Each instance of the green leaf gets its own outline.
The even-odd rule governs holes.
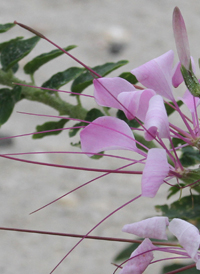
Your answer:
[[[0,24],[0,33],[2,33],[7,31],[16,25],[13,23],[7,23],[5,24]]]
[[[146,141],[146,139],[142,136],[138,134],[135,132],[134,131],[134,136],[137,141],[145,146],[150,149],[153,148],[157,148],[157,145],[152,141]],[[139,149],[140,149],[146,152],[147,152],[145,148],[137,143],[138,150]]]
[[[71,88],[72,93],[73,92],[80,93],[87,87],[92,84],[92,82],[94,78],[89,71],[87,71],[83,73],[73,81]],[[102,76],[102,77],[105,76],[118,68],[128,63],[128,61],[124,60],[123,60],[116,63],[108,63],[98,66],[92,68],[92,70],[93,70]]]
[[[186,69],[182,64],[181,66],[181,72],[186,86],[190,92],[193,96],[198,97],[200,96],[200,85],[198,80],[196,76],[192,70],[191,66],[190,65],[190,69]]]
[[[186,266],[188,265],[183,264],[179,264],[173,263],[175,264],[164,266],[161,273],[161,274],[170,273],[172,272],[170,271],[174,271]],[[198,270],[194,267],[180,272],[182,274],[182,273],[185,274],[199,274],[199,270]],[[174,273],[176,273],[175,271]]]
[[[140,125],[135,119],[129,120],[128,120],[126,116],[122,110],[118,110],[116,115],[117,117],[118,118],[126,122],[130,127],[134,128],[138,128]]]
[[[37,70],[43,65],[53,59],[63,54],[64,52],[58,49],[51,51],[47,53],[44,53],[36,57],[25,65],[24,68],[25,73],[28,74],[34,74],[36,70]],[[76,47],[75,45],[71,45],[69,46],[64,48],[64,50],[68,51]]]
[[[177,184],[169,188],[168,192],[170,193],[168,194],[167,199],[168,199],[174,195],[178,192],[180,191],[180,186],[182,187],[186,185],[182,184],[179,184],[179,185]]]
[[[99,117],[101,117],[105,115],[98,109],[94,108],[92,109],[91,110],[87,112],[85,119],[87,121],[91,122],[98,118]]]
[[[63,129],[64,125],[70,120],[62,119],[56,122],[54,121],[50,121],[36,127],[36,132],[43,132],[41,133],[35,134],[31,137],[34,139],[37,139],[42,138],[46,136],[53,135],[57,135],[62,132],[62,127]],[[61,130],[59,130],[60,128]],[[46,131],[48,132],[45,132]]]
[[[166,113],[167,111],[167,116],[169,116],[176,110],[174,108],[170,106],[166,103],[165,102]],[[177,101],[178,106],[180,107],[183,103],[180,99],[179,101]],[[173,107],[174,105],[174,103],[170,102],[169,102]]]
[[[69,135],[69,137],[73,137],[77,134],[80,129],[79,127],[81,127],[85,125],[85,123],[81,122],[74,124],[72,129],[70,129],[68,133]]]
[[[188,146],[181,149],[182,153],[182,154],[180,158],[181,164],[185,167],[192,166],[196,164],[199,164],[200,162],[200,155],[199,150],[192,148],[194,147]]]
[[[11,68],[14,74],[15,73],[16,73],[19,68],[19,64],[17,63]]]
[[[8,41],[1,43],[0,44],[0,51],[4,50],[2,49],[8,46],[10,44],[23,39],[25,37],[21,36],[19,37],[17,37]]]
[[[9,118],[12,112],[16,102],[17,102],[20,100],[21,92],[21,87],[17,86],[16,86],[12,89],[14,90],[7,89],[9,88],[4,88],[0,89],[0,126],[6,122]]]
[[[185,144],[185,141],[181,140],[183,139],[177,138],[172,138],[172,142],[174,147],[179,147],[177,146]]]
[[[189,195],[191,196],[186,196],[175,202],[170,205],[164,204],[166,205],[156,205],[155,208],[157,211],[162,212],[162,215],[165,216],[169,217],[170,219],[177,218],[177,217],[186,220],[194,220],[197,222],[198,228],[200,224],[200,206],[199,199],[200,199],[199,195]]]
[[[99,155],[94,155],[89,158],[96,160],[97,160],[103,157],[104,155],[103,156],[104,152],[102,151],[97,154]],[[101,155],[100,156],[100,154],[101,154]]]
[[[60,72],[59,72],[54,75],[48,80],[42,84],[42,87],[50,88],[54,89],[58,89],[62,86],[66,84],[75,78],[82,73],[85,69],[77,67],[72,67],[64,71]]]
[[[137,83],[138,81],[134,75],[132,73],[128,72],[124,72],[118,76],[126,80],[132,84],[133,84],[133,85]]]
[[[4,71],[6,71],[12,67],[20,60],[30,53],[30,52],[35,46],[40,39],[39,37],[35,36],[26,40],[22,40],[16,41],[12,43],[9,43],[8,46],[3,48],[1,55],[1,63]]]
[[[71,146],[81,148],[81,144],[80,141],[76,143],[71,142],[70,144]]]

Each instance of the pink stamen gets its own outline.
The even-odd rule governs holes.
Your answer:
[[[71,249],[70,250],[62,259],[54,268],[50,273],[51,274],[57,269],[57,268],[68,256],[84,239],[101,224],[115,213],[119,211],[119,210],[123,208],[137,199],[141,197],[141,195],[138,196],[132,199],[126,203],[119,207],[113,211],[103,219],[88,232],[81,240],[79,240],[77,244]]]

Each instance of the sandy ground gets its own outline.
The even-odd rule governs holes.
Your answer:
[[[171,22],[173,7],[179,6],[185,18],[189,34],[192,54],[197,62],[199,55],[200,11],[200,2],[193,0],[142,0],[138,1],[102,0],[35,0],[30,1],[16,0],[1,0],[0,9],[1,23],[12,22],[16,20],[32,27],[43,33],[61,46],[72,44],[77,44],[78,48],[73,51],[74,55],[88,65],[92,66],[109,61],[116,61],[127,58],[130,62],[127,66],[112,75],[117,75],[122,71],[128,71],[149,60],[171,49],[175,50]],[[111,175],[95,182],[85,187],[43,210],[33,215],[28,215],[32,211],[98,175],[84,172],[25,164],[4,159],[0,159],[1,170],[0,189],[0,226],[84,234],[112,211],[124,203],[140,194],[140,177],[119,175]],[[1,231],[0,236],[0,273],[5,274],[22,273],[36,274],[48,274],[77,241],[77,239]],[[88,274],[113,273],[115,268],[111,263],[115,255],[126,244],[84,240],[60,266],[54,273],[73,273]],[[155,200],[147,199],[141,199],[133,203],[111,217],[94,231],[93,235],[120,237],[129,237],[121,232],[122,225],[154,215],[154,205],[165,202],[166,189],[162,186]],[[57,114],[49,108],[29,102],[21,102],[16,107],[10,121],[1,128],[1,134],[12,135],[33,132],[37,124],[43,123],[44,119],[39,117],[32,117],[16,113],[16,111],[29,111],[34,113]],[[0,146],[2,153],[11,152],[73,150],[70,146],[67,132],[63,132],[59,137],[50,137],[43,140],[35,141],[29,137],[16,138],[10,146]],[[29,158],[38,161],[50,161],[61,164],[82,165],[111,168],[116,168],[117,163],[106,159],[96,162],[89,160],[86,156],[36,155]],[[65,69],[76,64],[66,56],[62,56],[39,70],[36,74],[37,86],[41,84],[54,73]],[[17,26],[7,33],[1,35],[1,42],[17,36],[31,37],[31,34]],[[30,60],[33,56],[54,49],[46,42],[42,40],[38,46],[25,60]],[[116,43],[125,47],[116,54],[112,54],[111,50]],[[150,269],[144,273],[159,273],[159,267],[154,265],[154,270]],[[87,100],[84,104],[95,104]],[[29,78],[19,73],[19,77]]]

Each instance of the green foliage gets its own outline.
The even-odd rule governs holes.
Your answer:
[[[134,75],[132,73],[128,72],[124,72],[122,73],[118,76],[126,80],[134,85],[138,82],[138,81]]]
[[[71,68],[64,70],[66,71],[59,72],[55,74],[48,80],[44,83],[43,82],[42,87],[50,88],[54,89],[58,89],[62,86],[66,84],[77,77],[78,76],[82,73],[84,69],[82,68],[75,67],[71,67]]]
[[[129,120],[126,118],[126,116],[122,110],[118,110],[117,112],[117,116],[116,114],[117,118],[118,118],[126,122],[130,127],[134,128],[138,128],[140,125],[135,119]]]
[[[0,33],[2,33],[7,31],[16,25],[13,23],[7,23],[5,24],[0,24]]]
[[[34,74],[36,70],[37,70],[43,65],[59,56],[63,54],[64,52],[58,49],[56,50],[54,50],[47,53],[44,53],[36,57],[25,65],[24,68],[24,72],[27,74]],[[71,45],[69,46],[64,48],[65,51],[68,51],[76,47],[75,45]]]
[[[70,120],[64,119],[60,119],[60,120],[56,122],[54,121],[50,121],[36,127],[36,132],[39,132],[31,137],[34,139],[38,139],[42,138],[46,136],[53,135],[57,135],[62,132],[64,125]],[[40,132],[42,133],[39,133]]]
[[[0,44],[0,51],[1,51],[8,46],[8,45],[16,42],[23,39],[25,37],[20,36],[22,37],[17,37],[8,41],[1,43]]]
[[[21,91],[21,87],[17,86],[15,86],[12,90],[7,88],[4,88],[0,89],[0,126],[6,122],[9,118],[12,112],[16,102],[18,102],[20,99]]]
[[[155,208],[158,212],[161,212],[163,216],[166,216],[170,218],[171,219],[176,218],[180,218],[188,221],[193,220],[199,228],[200,228],[200,212],[199,195],[189,195],[191,196],[186,196],[176,201],[170,205],[164,204],[166,205],[156,205]]]
[[[30,52],[35,46],[40,39],[39,37],[35,36],[34,37],[24,40],[19,39],[10,43],[5,47],[3,47],[1,54],[1,62],[3,70],[6,71],[12,67],[19,61],[29,54]]]
[[[94,78],[89,71],[85,71],[78,77],[74,80],[71,87],[71,91],[73,92],[80,93],[87,87],[92,84],[92,82]],[[103,77],[120,67],[128,63],[128,61],[124,60],[123,60],[116,63],[108,63],[98,66],[93,67],[92,70],[94,71]]]
[[[168,117],[169,116],[173,113],[174,113],[175,109],[166,103],[165,102],[165,106]],[[180,107],[183,103],[180,99],[179,101],[177,101],[178,106]],[[174,105],[174,103],[170,102],[169,102],[173,107]]]
[[[170,273],[172,271],[176,271],[174,270],[182,269],[180,268],[187,266],[184,264],[175,264],[174,262],[174,264],[163,267],[161,274]],[[195,267],[188,269],[180,272],[180,273],[187,274],[197,274],[199,273],[199,269],[198,271]]]
[[[182,148],[182,154],[180,158],[180,160],[183,166],[186,167],[192,166],[196,164],[199,164],[200,162],[200,155],[199,150],[192,148],[194,147],[189,146],[187,147]]]
[[[180,185],[177,184],[169,188],[169,195],[168,193],[167,199],[168,199],[177,193],[180,192],[180,187],[183,187],[185,185],[183,184],[178,184]]]

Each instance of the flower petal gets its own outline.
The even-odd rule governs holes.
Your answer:
[[[143,273],[153,259],[153,254],[152,250],[156,249],[155,248],[155,247],[151,242],[149,239],[145,239],[131,255],[130,258],[127,263],[120,272],[120,274],[139,274]]]
[[[163,181],[168,174],[169,170],[169,165],[167,159],[166,151],[163,149],[157,148],[153,148],[148,151],[148,153],[146,163],[143,171],[142,180],[142,196],[149,197],[153,198],[156,194]]]
[[[169,136],[169,125],[168,118],[164,104],[163,99],[160,95],[155,95],[150,99],[149,104],[149,108],[147,112],[145,122],[144,124],[145,128],[149,131],[145,131],[145,138],[148,142],[149,141],[153,140],[157,135],[157,133],[160,138],[168,138]]]
[[[174,68],[173,70],[172,83],[175,88],[176,88],[184,81],[180,68],[181,70],[181,62],[178,62]]]
[[[94,85],[94,96],[98,105],[104,106],[111,107],[124,110],[123,109],[123,108],[117,99],[117,96],[122,92],[127,91],[131,91],[129,92],[136,90],[133,85],[124,79],[119,77],[115,77],[113,78],[100,78],[96,79],[93,81]]]
[[[102,116],[104,117],[99,117],[82,130],[80,134],[82,151],[87,153],[91,155],[105,150],[122,149],[136,151],[138,151],[134,137],[133,133],[127,124],[123,121],[114,117]]]
[[[195,261],[197,262],[198,260],[198,251],[200,243],[200,239],[199,230],[195,226],[188,222],[181,219],[175,218],[170,222],[169,227],[170,232],[174,234],[177,238],[179,242],[183,247],[191,258]]]
[[[132,119],[136,116],[139,119],[144,122],[149,105],[149,100],[156,94],[154,90],[148,89],[144,89],[146,90],[137,90],[133,92],[123,92],[118,95],[118,99],[122,104],[122,105],[126,107],[123,110],[127,118],[131,120]]]
[[[131,233],[143,238],[149,238],[167,240],[166,230],[166,226],[170,225],[169,224],[169,222],[168,217],[153,217],[134,223],[125,225],[122,230],[124,232]]]
[[[174,54],[172,50],[171,50],[166,53],[146,63],[139,67],[132,70],[131,73],[135,75],[138,81],[144,85],[146,87],[155,90],[157,94],[159,94],[173,101],[174,101],[174,97],[172,93],[172,68],[173,64]]]
[[[186,28],[184,21],[184,20],[178,7],[175,7],[173,14],[173,28],[176,45],[179,58],[180,61],[183,66],[188,70],[189,70],[190,66],[190,54],[189,43]]]
[[[187,106],[191,113],[193,113],[194,112],[196,107],[200,104],[200,99],[198,97],[194,97],[187,89],[186,92],[184,94],[182,98],[179,99],[182,100],[185,105]]]

